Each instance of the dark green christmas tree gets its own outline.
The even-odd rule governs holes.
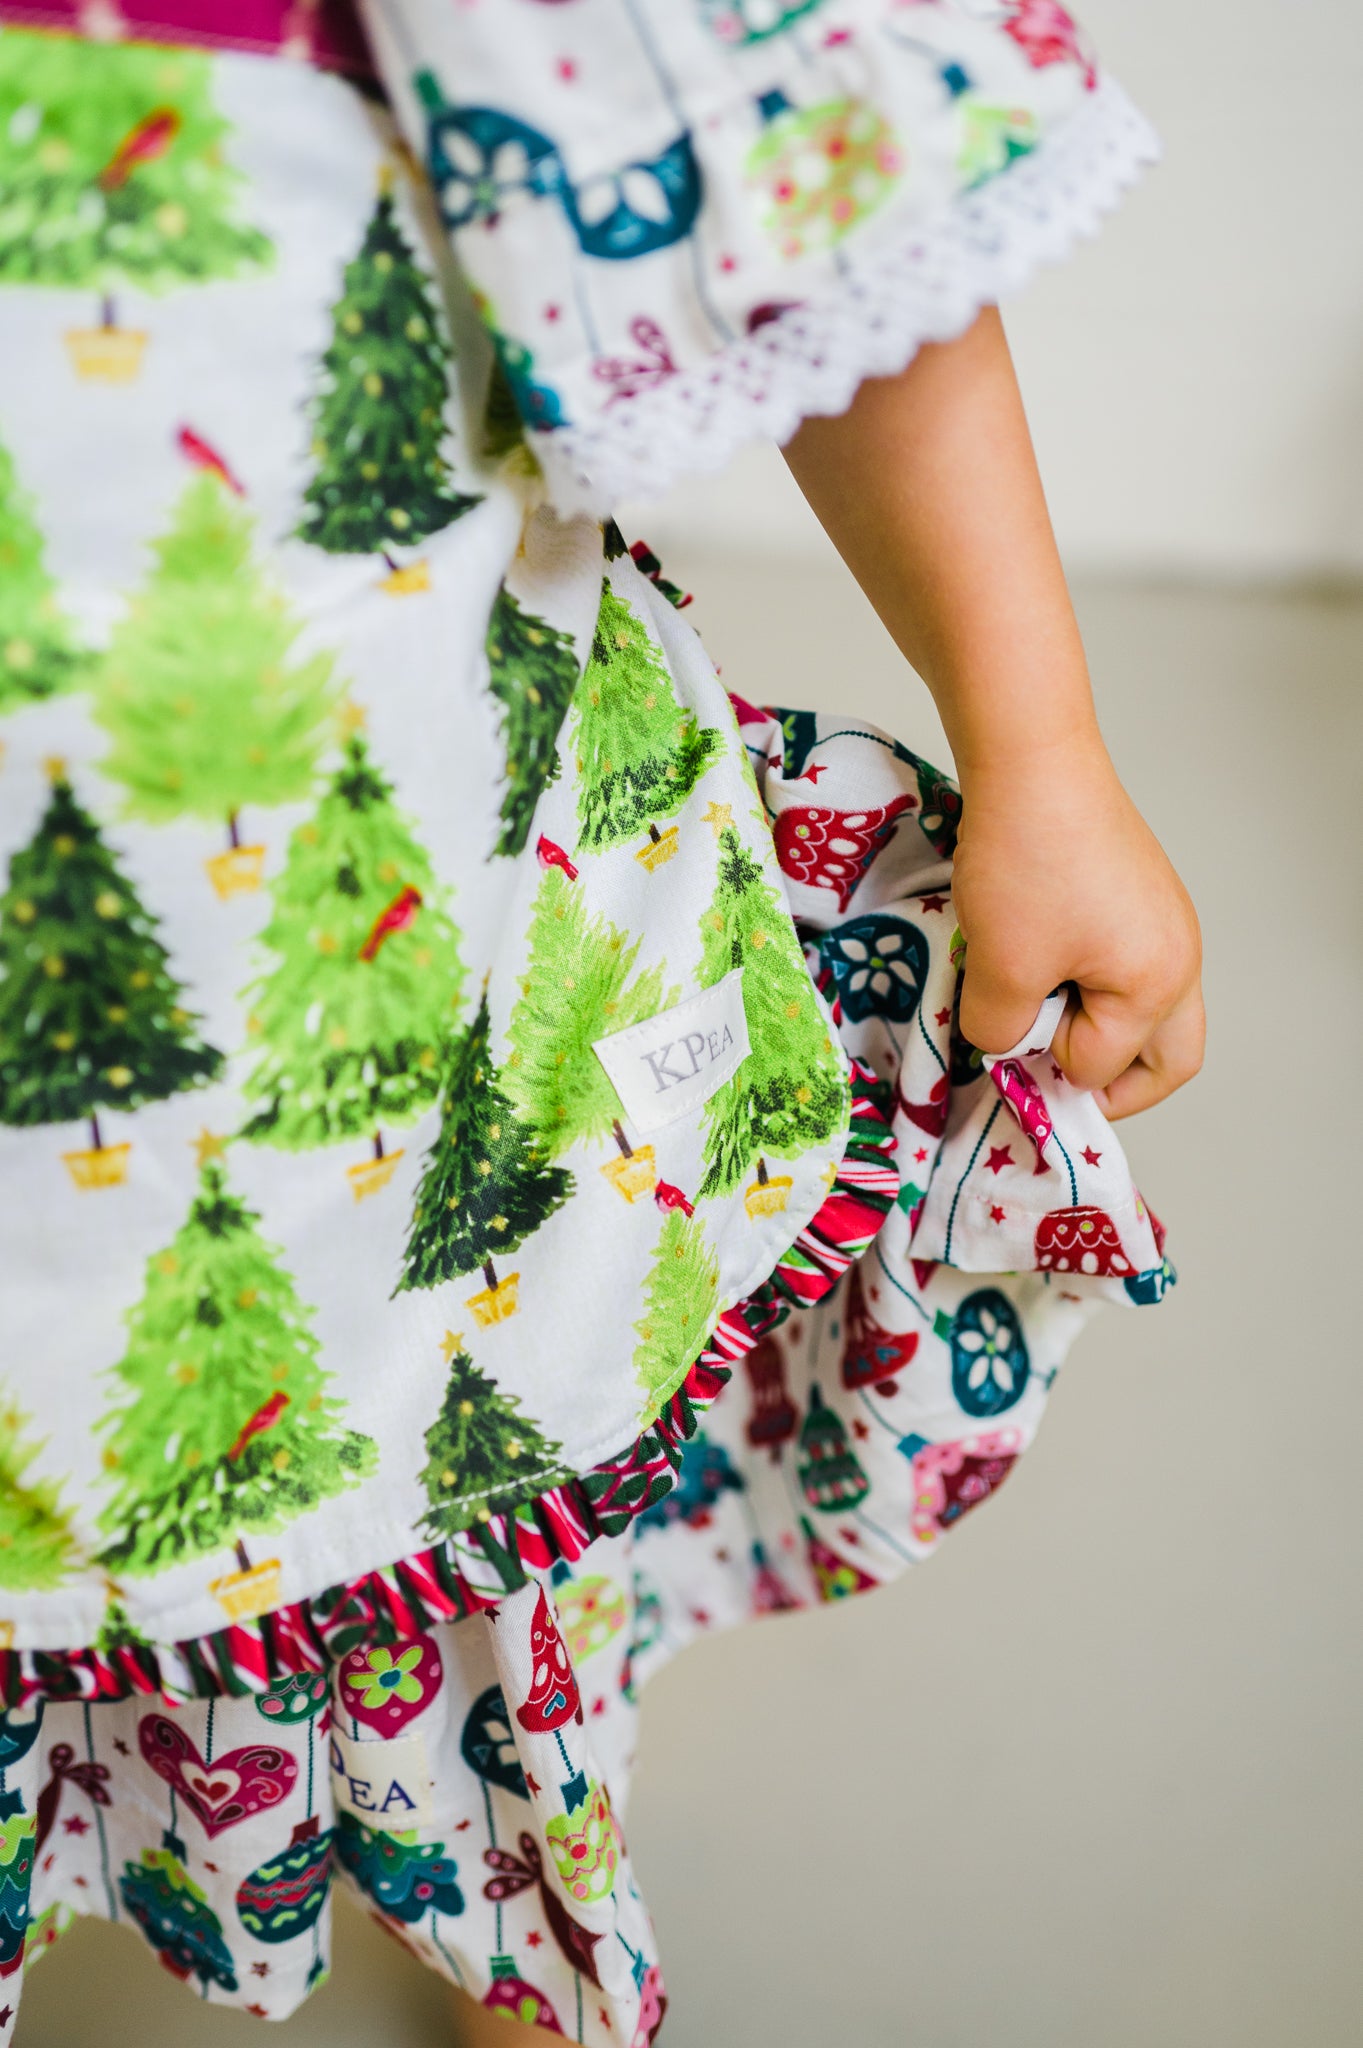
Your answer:
[[[319,1501],[337,1495],[372,1471],[377,1456],[371,1439],[338,1427],[342,1404],[329,1394],[309,1311],[301,1304],[278,1251],[258,1233],[259,1218],[230,1188],[210,1140],[195,1201],[173,1242],[148,1260],[143,1295],[128,1316],[128,1346],[112,1373],[117,1389],[113,1406],[97,1425],[107,1438],[103,1461],[114,1494],[100,1518],[109,1540],[100,1557],[112,1569],[142,1574],[239,1545],[244,1534],[276,1532]]]
[[[75,796],[60,764],[55,764],[51,797],[32,841],[12,859],[7,888],[0,897],[0,1123],[27,1126],[91,1119],[93,1145],[100,1148],[99,1109],[129,1110],[215,1078],[223,1057],[198,1036],[198,1019],[187,1009],[152,920]]]
[[[645,1313],[634,1325],[639,1340],[634,1353],[635,1372],[644,1393],[641,1427],[651,1422],[680,1383],[711,1332],[718,1307],[719,1266],[700,1219],[675,1208],[665,1218],[645,1292]]]
[[[684,711],[661,653],[644,624],[605,579],[590,657],[573,701],[571,739],[580,780],[578,810],[582,846],[596,850],[634,838],[657,820],[677,813],[723,744],[718,729],[699,727],[694,712]]]
[[[559,1444],[547,1440],[532,1421],[521,1414],[518,1398],[500,1391],[461,1349],[454,1351],[441,1412],[424,1436],[428,1460],[420,1476],[430,1504],[422,1524],[434,1541],[452,1535],[490,1514],[508,1511],[522,1501],[572,1476]]]
[[[225,158],[230,126],[212,105],[212,60],[199,53],[133,41],[107,41],[7,28],[0,43],[0,283],[84,288],[107,293],[126,283],[151,293],[188,283],[229,278],[268,262],[272,250],[268,237],[235,218],[244,179]]]
[[[0,1589],[22,1592],[53,1590],[69,1572],[78,1555],[69,1512],[62,1506],[58,1482],[31,1472],[44,1446],[26,1433],[31,1420],[9,1401],[0,1396]]]
[[[710,1098],[705,1109],[707,1172],[700,1191],[703,1196],[727,1194],[739,1185],[750,1166],[765,1155],[791,1159],[831,1136],[847,1119],[849,1100],[845,1069],[817,1003],[811,979],[788,914],[771,882],[730,823],[718,831],[719,863],[715,893],[700,923],[702,942],[701,984],[711,987],[735,968],[743,969],[743,999],[752,1050],[729,1081]]]
[[[191,817],[222,821],[236,846],[238,813],[246,804],[270,807],[301,800],[310,793],[318,757],[330,733],[337,692],[330,653],[299,655],[295,645],[302,627],[252,558],[252,520],[220,477],[206,470],[186,484],[165,537],[153,545],[154,568],[112,636],[95,713],[114,743],[103,770],[126,788],[128,814],[155,824]]]
[[[386,190],[377,201],[358,254],[345,268],[343,293],[333,308],[333,337],[321,361],[321,385],[312,409],[312,451],[318,470],[304,493],[307,510],[297,530],[302,539],[329,552],[368,553],[416,543],[447,526],[480,501],[454,489],[444,451],[451,356],[429,282],[396,219],[393,198]]]
[[[31,500],[21,486],[8,451],[0,445],[0,712],[48,698],[73,685],[79,678],[85,661],[56,602],[54,582],[45,567],[42,537],[33,516]]]
[[[450,1059],[444,1094],[441,1128],[419,1184],[399,1289],[430,1288],[481,1267],[490,1289],[498,1285],[493,1259],[516,1249],[570,1196],[573,1186],[571,1174],[545,1163],[527,1126],[518,1118],[502,1088],[489,1045],[489,1012],[485,991],[476,1016],[457,1042]]]
[[[489,688],[503,707],[502,734],[506,757],[506,785],[500,809],[502,830],[494,850],[497,855],[516,855],[525,848],[540,795],[559,773],[557,738],[578,680],[578,665],[571,637],[524,610],[503,584],[494,603],[486,644],[490,670]]]
[[[270,972],[246,991],[249,1039],[257,1058],[242,1087],[256,1109],[242,1135],[284,1149],[303,1149],[361,1135],[376,1140],[380,1125],[410,1125],[435,1102],[464,979],[458,938],[428,856],[393,802],[393,788],[373,764],[363,739],[355,732],[346,743],[343,761],[312,818],[294,830],[283,871],[273,886],[273,912],[258,941],[275,960]]]
[[[505,1087],[544,1155],[555,1158],[574,1144],[610,1135],[622,1113],[618,1096],[594,1049],[594,1040],[650,1017],[678,1000],[679,990],[664,991],[662,967],[646,968],[630,980],[641,945],[603,917],[589,914],[583,888],[556,866],[547,871],[537,893],[529,932],[530,954],[520,998],[513,1011],[508,1032],[511,1049],[503,1073]]]

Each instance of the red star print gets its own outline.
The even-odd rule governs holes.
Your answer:
[[[527,1788],[533,1796],[538,1796],[542,1789],[531,1773],[525,1772],[525,1779]]]
[[[251,1964],[251,1971],[254,1976],[262,1979],[269,1975],[270,1969],[268,1962],[256,1962]]]
[[[472,1824],[471,1819],[465,1818],[456,1824],[455,1831],[460,1832],[466,1831]]]
[[[1010,1166],[1015,1163],[1012,1158],[1011,1148],[1008,1144],[1001,1147],[991,1147],[988,1157],[985,1163],[988,1170],[992,1171],[996,1176],[1006,1166]]]
[[[922,1163],[928,1158],[928,1149],[925,1147],[920,1147],[916,1149],[914,1156],[916,1163]]]
[[[951,1014],[950,1009],[939,1009],[935,1014],[935,1021],[939,1027],[944,1027],[950,1023]]]
[[[526,1936],[526,1941],[528,1947],[537,1948],[543,1943],[543,1936],[538,1930],[532,1929]]]
[[[831,29],[823,39],[825,48],[834,48],[851,42],[852,38],[851,30],[843,29]]]
[[[591,1711],[594,1717],[599,1717],[605,1714],[607,1707],[607,1703],[604,1697],[598,1696],[592,1703]]]
[[[727,1563],[730,1559],[731,1554],[726,1547],[721,1547],[716,1549],[715,1556],[717,1561],[721,1563]]]
[[[947,907],[947,898],[936,894],[930,894],[920,898],[921,909],[926,913],[931,912],[944,912]]]
[[[722,273],[733,273],[737,267],[737,259],[729,254],[725,254],[720,257],[718,267]]]
[[[989,1213],[992,1220],[997,1223],[1002,1223],[1005,1219],[1006,1211],[1001,1207],[996,1205],[991,1207]]]
[[[0,2027],[7,2027],[13,2015],[13,2008],[7,2005],[0,2010]]]
[[[118,1753],[126,1757],[130,1755],[130,1749],[126,1742],[120,1738],[115,1738],[113,1746]]]
[[[795,1537],[788,1531],[784,1531],[781,1536],[780,1541],[781,1548],[787,1551],[792,1551],[795,1547]]]
[[[55,1852],[49,1852],[42,1862],[42,1869],[46,1872],[50,1871],[55,1861]]]
[[[218,1874],[219,1867],[211,1861],[205,1860],[204,1867],[207,1870],[215,1874]]]
[[[251,2003],[246,2006],[245,2010],[254,2016],[263,2017],[269,2017],[268,2009],[257,2003]]]
[[[865,1440],[870,1434],[869,1426],[861,1417],[854,1417],[852,1423],[853,1434],[860,1440]]]
[[[1095,1167],[1099,1164],[1102,1156],[1101,1152],[1090,1147],[1085,1147],[1081,1155],[1089,1166]]]
[[[692,1619],[701,1627],[705,1627],[709,1625],[711,1618],[707,1610],[697,1607],[691,1610]]]
[[[598,2008],[598,2016],[602,2025],[609,2028],[610,2022],[609,2015],[605,2007],[603,2006]]]
[[[1051,1069],[1052,1078],[1058,1082],[1064,1079],[1063,1070],[1055,1062],[1051,1062]]]
[[[561,81],[568,82],[574,81],[577,75],[577,64],[572,58],[564,57],[557,60],[555,67],[556,75]]]
[[[874,1301],[880,1300],[880,1292],[877,1285],[871,1285],[868,1290],[869,1298]]]
[[[808,781],[817,786],[818,780],[822,773],[827,772],[827,764],[811,762],[801,776],[795,779]]]
[[[556,304],[549,304],[544,307],[542,316],[546,323],[555,324],[562,316],[562,308]]]
[[[857,1545],[859,1539],[856,1529],[845,1527],[838,1532],[844,1541],[853,1546]]]
[[[83,1888],[87,1887],[88,1881],[84,1875],[77,1874],[73,1881],[76,1886]]]
[[[89,1831],[90,1823],[81,1815],[73,1815],[63,1821],[64,1830],[68,1835],[81,1836]]]

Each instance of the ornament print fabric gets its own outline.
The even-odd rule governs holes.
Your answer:
[[[14,2019],[20,1970],[81,1910],[125,1920],[204,1997],[279,2017],[325,1969],[328,1884],[339,1874],[408,1945],[494,2008],[581,2040],[643,2048],[663,2017],[662,1979],[621,1833],[638,1684],[699,1629],[870,1588],[921,1556],[1013,1469],[1075,1330],[1096,1301],[1157,1302],[1172,1275],[1112,1131],[1046,1058],[1052,1016],[1007,1057],[982,1060],[955,1026],[963,959],[949,895],[958,793],[932,768],[874,729],[730,701],[649,553],[547,491],[514,410],[623,418],[717,337],[675,294],[714,298],[720,220],[798,275],[851,281],[852,252],[927,179],[941,104],[970,129],[972,178],[1021,156],[1026,93],[992,126],[975,84],[946,81],[939,44],[1064,101],[1094,88],[1092,65],[1058,7],[923,5],[922,143],[902,106],[855,89],[882,8],[731,4],[662,12],[605,1],[531,13],[564,54],[551,87],[496,11],[381,7],[379,49],[412,124],[406,143],[372,94],[287,59],[0,28],[0,353],[24,402],[0,402],[0,968],[0,2035]],[[596,165],[495,104],[593,78],[600,19],[617,14],[655,55],[623,84],[638,162]],[[498,51],[504,90],[445,128],[457,162],[488,153],[454,243],[496,331],[491,352],[439,227],[459,178],[423,184],[415,156],[455,20],[475,79]],[[557,395],[489,297],[468,237],[497,250],[500,306],[550,279],[569,339]],[[746,81],[680,146],[655,56]],[[613,378],[568,357],[629,314],[641,363]],[[637,317],[606,280],[652,280]],[[562,277],[546,222],[567,220],[572,248]],[[753,118],[741,180],[721,159]]]

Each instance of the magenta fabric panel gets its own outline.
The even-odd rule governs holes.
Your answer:
[[[332,69],[371,75],[374,67],[355,9],[345,0],[239,0],[93,0],[0,0],[0,22],[107,38],[111,36],[287,54]]]

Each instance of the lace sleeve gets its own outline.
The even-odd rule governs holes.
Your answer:
[[[564,509],[607,510],[619,497],[652,497],[684,473],[717,470],[748,439],[787,439],[805,415],[843,410],[863,377],[900,370],[924,341],[949,338],[1089,232],[1158,149],[1150,127],[1114,81],[1102,75],[1080,31],[1056,0],[507,0],[475,9],[433,0],[368,0],[367,14],[384,77],[430,174],[442,214],[556,502]]]

